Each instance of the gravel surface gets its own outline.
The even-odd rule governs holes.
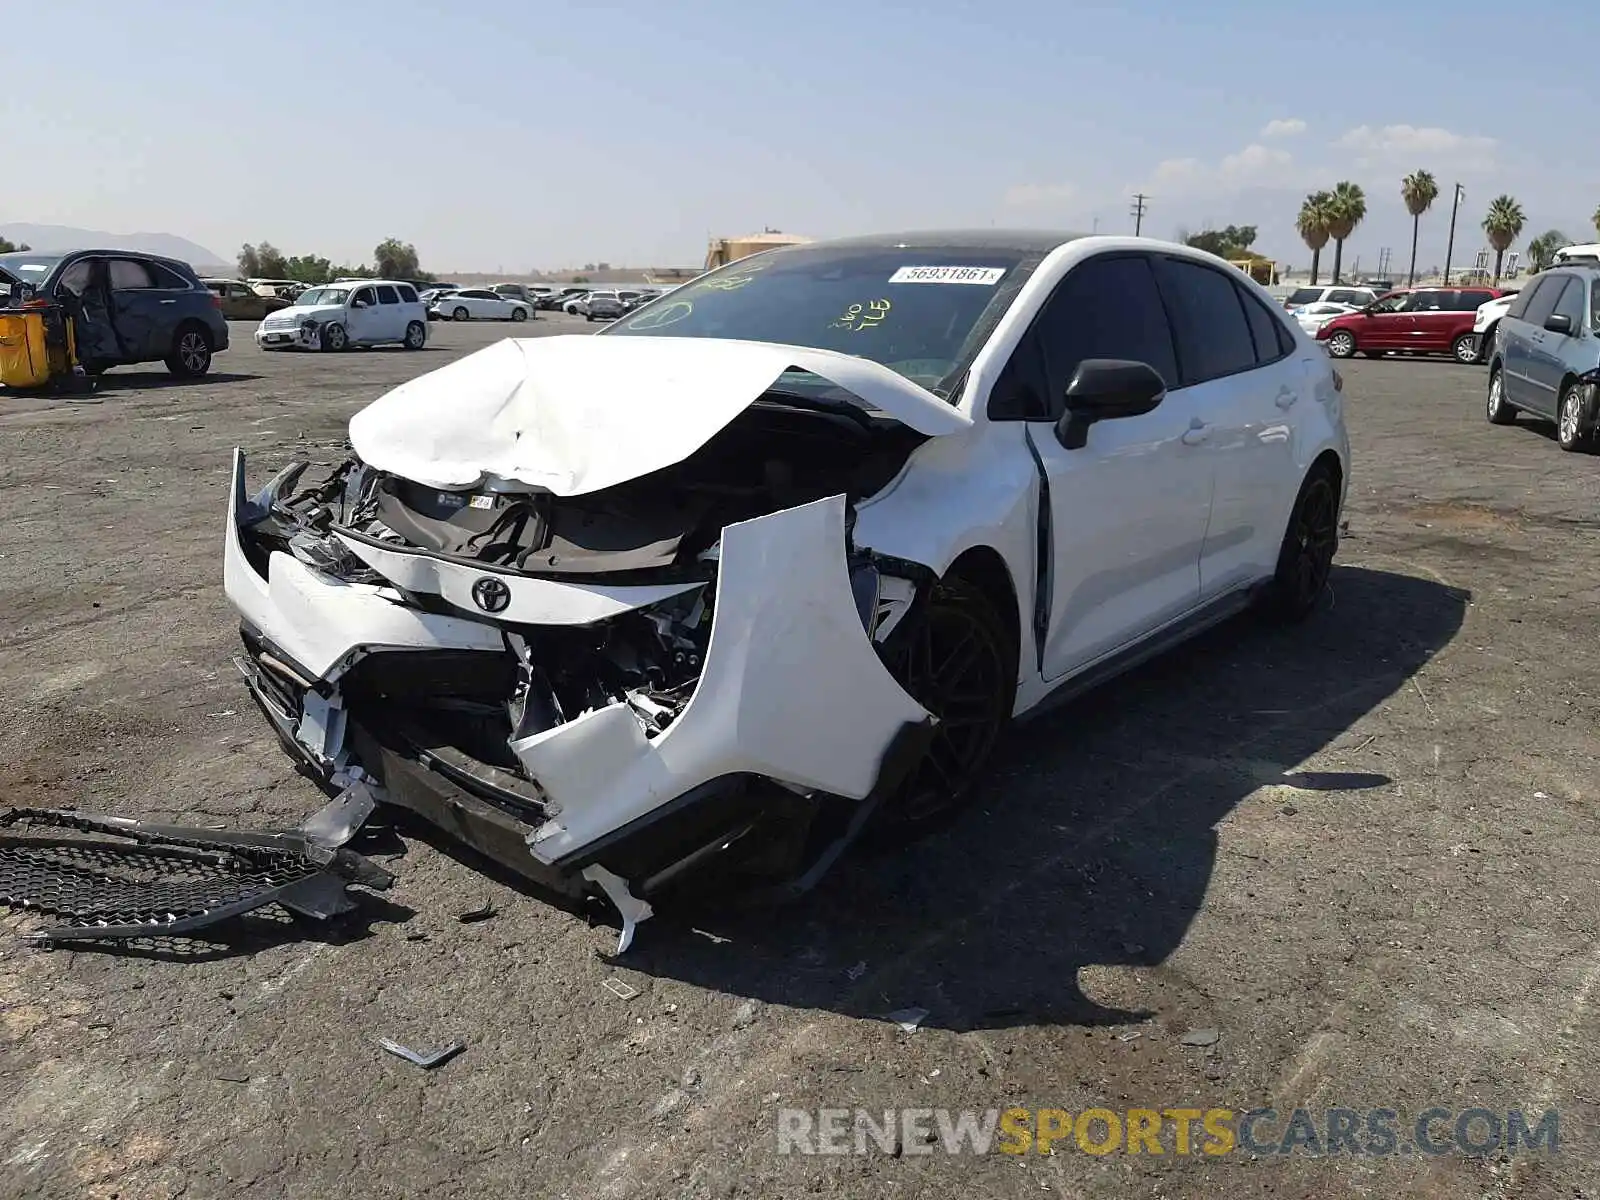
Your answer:
[[[1484,372],[1440,360],[1345,363],[1355,461],[1344,541],[1324,611],[1289,632],[1240,621],[1009,737],[986,793],[957,827],[895,855],[850,859],[814,898],[789,910],[657,917],[617,962],[614,932],[518,892],[439,840],[407,831],[394,889],[341,930],[256,920],[223,938],[104,952],[42,952],[0,936],[0,1195],[40,1197],[619,1197],[740,1196],[1567,1197],[1597,1194],[1600,845],[1595,824],[1599,458],[1560,453],[1547,427],[1492,428],[1483,417]],[[322,800],[276,748],[231,666],[237,626],[221,592],[219,546],[230,449],[244,446],[257,480],[297,451],[331,462],[349,416],[386,387],[503,335],[504,327],[437,325],[428,351],[267,356],[241,324],[211,379],[180,386],[159,373],[112,372],[92,404],[0,398],[0,804],[42,804],[255,828],[295,824]],[[783,1156],[775,1151],[778,1108],[1005,1108],[1227,1107],[1560,1110],[1561,1151],[1553,1156],[1091,1156],[1065,1140],[1051,1154]],[[379,1035],[425,1050],[460,1039],[467,1050],[428,1073],[378,1049]],[[519,333],[590,329],[558,315]],[[925,1008],[913,1033],[883,1014]],[[456,918],[489,902],[496,915],[467,925]]]

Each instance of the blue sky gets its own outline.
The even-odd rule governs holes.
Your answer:
[[[1529,55],[1557,27],[1563,44],[1588,45],[1600,27],[1592,9],[1523,4],[1511,25],[1502,5],[1470,0],[1443,7],[1348,0],[1336,7],[1240,0],[1138,5],[1025,0],[743,4],[713,0],[479,0],[457,7],[416,0],[250,3],[233,0],[52,0],[7,12],[5,221],[175,233],[230,257],[245,240],[356,262],[390,234],[416,243],[426,268],[509,272],[582,263],[691,264],[703,258],[706,236],[774,227],[815,236],[961,224],[1131,231],[1130,192],[1150,193],[1147,235],[1235,223],[1260,227],[1260,251],[1304,264],[1292,218],[1305,191],[1349,178],[1368,190],[1370,216],[1345,250],[1370,267],[1386,245],[1403,272],[1411,235],[1397,181],[1416,167],[1433,170],[1445,194],[1423,224],[1420,264],[1442,262],[1453,180],[1466,187],[1455,261],[1483,244],[1477,226],[1492,195],[1511,192],[1528,213],[1527,237],[1553,226],[1586,241],[1600,196],[1600,166],[1586,148],[1581,68],[1542,69]]]

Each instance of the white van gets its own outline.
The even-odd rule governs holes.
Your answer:
[[[358,282],[342,282],[313,288],[301,294],[290,307],[266,316],[255,333],[256,344],[263,349],[313,349],[337,353],[354,346],[397,344],[411,350],[421,350],[429,339],[427,310],[413,285],[397,281],[366,280]]]

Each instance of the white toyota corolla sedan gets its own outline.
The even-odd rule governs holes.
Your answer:
[[[573,898],[607,898],[622,916],[624,949],[637,922],[682,884],[711,876],[793,892],[807,888],[864,829],[912,837],[971,797],[1004,722],[1095,683],[1246,608],[1294,621],[1317,608],[1336,549],[1350,465],[1339,374],[1264,289],[1222,260],[1187,247],[1144,239],[992,232],[889,235],[777,249],[721,267],[596,334],[507,339],[393,389],[351,419],[351,460],[309,485],[295,462],[252,493],[237,450],[226,530],[226,592],[242,618],[245,681],[287,750],[331,792],[408,808],[506,865]]]

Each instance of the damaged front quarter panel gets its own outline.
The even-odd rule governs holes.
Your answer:
[[[869,639],[852,589],[846,554],[846,497],[836,496],[725,527],[721,542],[712,627],[704,668],[691,699],[665,731],[650,739],[631,705],[617,702],[513,743],[516,755],[554,805],[555,816],[530,839],[533,855],[554,864],[641,816],[713,779],[745,772],[789,784],[862,801],[878,786],[886,755],[909,727],[930,727],[934,718],[904,691],[885,668]]]

